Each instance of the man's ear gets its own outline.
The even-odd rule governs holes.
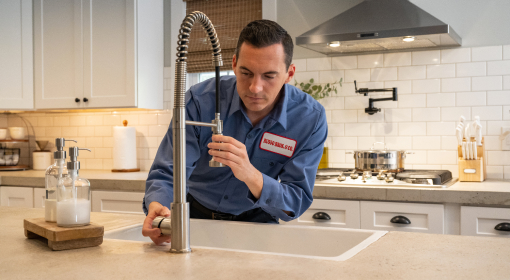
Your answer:
[[[289,67],[287,72],[288,76],[285,81],[285,83],[289,83],[293,78],[296,71],[295,65],[293,64],[292,63]]]
[[[235,75],[236,73],[235,74],[236,70],[236,56],[234,53],[233,58],[232,65],[232,69],[234,72]]]

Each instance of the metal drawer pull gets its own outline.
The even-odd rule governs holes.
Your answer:
[[[397,216],[393,217],[390,221],[391,223],[402,224],[411,224],[411,222],[407,217],[403,216]]]
[[[494,229],[500,231],[510,231],[510,223],[501,223],[497,225],[496,225]]]
[[[327,213],[323,212],[319,212],[315,213],[312,217],[313,219],[322,220],[331,220],[331,218]]]

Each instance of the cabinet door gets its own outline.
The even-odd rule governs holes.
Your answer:
[[[505,231],[510,225],[510,208],[475,207],[461,206],[461,235],[480,236],[503,237],[510,237],[510,231]],[[500,225],[499,230],[495,230],[498,225]]]
[[[34,196],[33,193],[33,188],[27,187],[9,187],[3,186],[0,187],[1,199],[0,206],[26,207],[31,208],[33,207]]]
[[[36,208],[44,208],[45,206],[46,192],[45,188],[35,188],[33,189],[34,197],[34,203],[33,207]]]
[[[386,202],[361,201],[360,207],[361,209],[361,228],[364,229],[418,232],[429,233],[444,234],[444,205],[440,204],[428,204],[408,203]],[[410,223],[405,223],[406,220]]]
[[[142,208],[142,204],[144,196],[144,193],[126,192],[104,191],[92,191],[92,212],[104,212],[121,213],[140,214],[144,214]]]
[[[37,109],[66,108],[70,109],[82,107],[83,91],[83,68],[82,31],[83,27],[82,14],[82,2],[78,0],[54,0],[50,1],[34,0],[34,61],[35,105]]]
[[[83,103],[84,108],[115,107],[137,107],[135,76],[136,60],[135,37],[136,39],[135,0],[84,0],[83,14],[84,18],[84,35],[83,39],[84,49],[84,97],[88,101]]]
[[[303,213],[300,217],[285,224],[294,224],[314,226],[338,227],[345,228],[351,228],[360,229],[360,222],[359,201],[335,200],[315,199],[308,210]]]
[[[0,55],[0,109],[34,109],[33,74],[33,54],[32,19],[32,0],[0,0],[0,44],[1,48]]]

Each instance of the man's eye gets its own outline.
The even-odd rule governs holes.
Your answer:
[[[268,79],[273,79],[276,77],[274,76],[270,76],[266,75],[265,77]]]
[[[242,72],[242,74],[246,76],[250,75],[250,73]]]

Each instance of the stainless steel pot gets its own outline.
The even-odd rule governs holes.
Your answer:
[[[350,152],[346,152],[349,154],[354,154],[355,166],[356,170],[377,172],[383,171],[392,172],[400,172],[404,170],[405,166],[405,162],[406,154],[412,154],[412,152],[400,151],[396,151],[388,150],[385,143],[381,142],[375,142],[372,146],[370,150],[365,150]],[[384,150],[375,150],[374,148],[376,144],[384,144]]]

